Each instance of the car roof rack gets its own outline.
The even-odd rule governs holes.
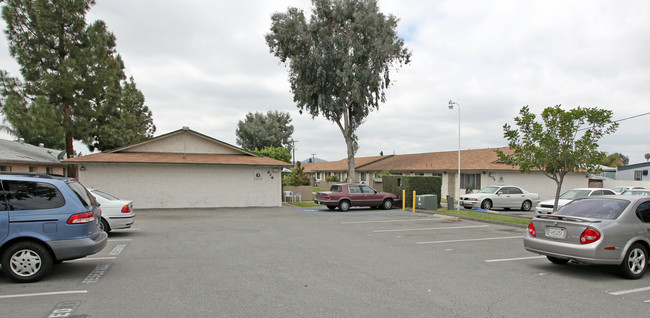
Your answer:
[[[62,177],[64,176],[53,175],[44,173],[32,172],[16,172],[2,171],[1,170],[0,175],[5,175],[24,176],[35,177],[47,179],[53,179],[57,177]]]

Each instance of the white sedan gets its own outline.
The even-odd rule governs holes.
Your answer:
[[[561,195],[558,200],[558,204],[557,209],[559,209],[570,202],[577,199],[581,198],[585,198],[590,196],[605,195],[615,195],[616,193],[610,189],[598,188],[575,188],[567,191]],[[554,199],[551,199],[540,202],[537,206],[536,209],[537,214],[549,214],[553,213]]]
[[[494,208],[515,209],[520,209],[528,212],[532,207],[537,205],[539,201],[539,195],[535,193],[531,193],[517,186],[505,185],[506,186],[491,185],[476,193],[465,194],[460,196],[459,205],[467,209],[472,209],[479,208],[487,210]]]
[[[107,233],[114,229],[121,229],[130,228],[134,224],[135,216],[132,206],[132,201],[119,199],[111,195],[101,191],[93,189],[89,189],[89,190],[100,204],[101,212],[101,227]]]

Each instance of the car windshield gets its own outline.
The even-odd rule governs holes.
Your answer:
[[[569,190],[563,194],[558,198],[563,199],[565,199],[572,200],[580,198],[585,198],[589,196],[590,190]]]
[[[626,190],[627,189],[629,188],[627,187],[615,187],[614,189],[613,187],[613,191],[617,193],[620,193]]]
[[[642,196],[646,196],[650,195],[650,193],[649,191],[639,190],[627,190],[620,194],[623,195],[633,195]]]
[[[478,192],[480,193],[488,193],[492,194],[496,192],[500,187],[494,186],[489,186],[485,188],[484,188]]]
[[[111,195],[101,191],[95,190],[91,190],[92,194],[99,196],[110,201],[115,201],[119,200],[119,199]]]
[[[610,199],[584,199],[580,200],[572,201],[572,203],[566,205],[554,213],[554,215],[558,215],[604,219],[617,219],[623,211],[629,204],[630,202],[626,200]]]

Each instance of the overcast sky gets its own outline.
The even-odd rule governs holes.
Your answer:
[[[356,156],[447,151],[458,150],[458,109],[448,110],[449,99],[460,104],[461,149],[474,149],[507,146],[502,127],[505,123],[513,124],[522,106],[528,105],[537,115],[546,107],[560,104],[567,109],[579,106],[611,109],[615,120],[638,117],[621,121],[617,132],[600,140],[600,150],[610,153],[619,152],[629,157],[631,164],[645,162],[644,154],[649,153],[650,109],[650,0],[595,1],[494,1],[379,0],[380,11],[400,18],[398,31],[413,55],[411,63],[392,73],[392,85],[387,91],[387,102],[369,116],[358,132],[360,148]],[[311,13],[311,0],[174,1],[164,0],[97,0],[88,17],[87,21],[104,20],[117,38],[117,49],[125,62],[127,76],[133,76],[153,114],[158,135],[186,127],[234,145],[236,125],[249,112],[285,111],[291,114],[298,161],[314,156],[330,161],[346,158],[345,141],[337,126],[321,117],[314,118],[300,114],[292,101],[287,70],[269,51],[263,36],[269,31],[272,12],[285,12],[290,5]],[[10,56],[5,36],[0,43],[0,67],[18,76],[18,67]]]

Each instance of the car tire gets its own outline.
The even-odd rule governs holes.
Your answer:
[[[350,202],[347,200],[343,200],[339,202],[338,206],[339,210],[343,211],[344,212],[349,210],[350,208]]]
[[[522,203],[521,210],[524,211],[530,211],[532,207],[532,202],[528,200],[526,200]]]
[[[393,201],[390,199],[385,199],[382,204],[381,207],[381,208],[385,210],[389,210],[392,209],[393,205]]]
[[[558,258],[550,256],[547,256],[547,259],[551,262],[555,264],[563,265],[568,263],[569,261],[569,259]]]
[[[54,260],[49,250],[39,243],[27,241],[22,241],[13,244],[6,249],[1,260],[2,269],[6,276],[16,282],[25,283],[35,282],[41,279],[49,273],[52,269]]]
[[[337,207],[335,206],[327,206],[327,208],[331,211],[335,210]]]
[[[492,207],[492,201],[488,199],[487,199],[481,202],[481,208],[486,210],[490,210]]]
[[[109,233],[111,230],[110,226],[107,221],[103,218],[101,218],[100,227],[101,230],[107,232],[105,233]]]
[[[633,243],[630,247],[626,253],[622,263],[619,265],[619,269],[624,277],[630,279],[638,279],[642,277],[646,271],[648,258],[648,252],[646,247],[639,243]]]

